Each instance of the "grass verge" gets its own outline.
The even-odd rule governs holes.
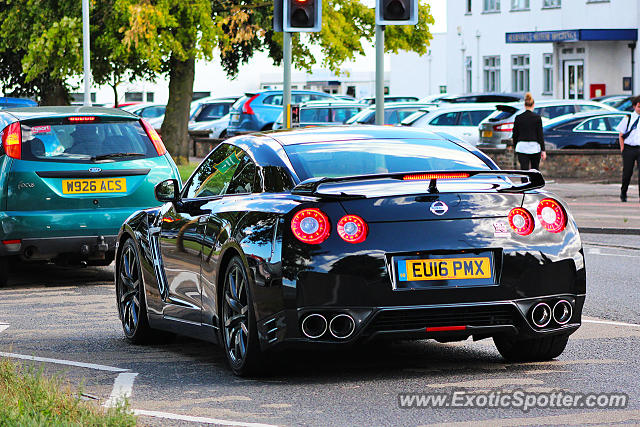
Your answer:
[[[187,163],[189,164],[177,165],[183,183],[186,182],[186,181],[198,165],[198,163]]]
[[[58,377],[49,378],[43,375],[42,369],[38,370],[31,366],[25,366],[11,362],[7,359],[0,359],[0,426],[129,426],[136,426],[136,418],[129,410],[126,401],[123,405],[113,408],[106,409],[87,401],[83,401],[78,397],[79,393],[74,394],[69,387],[64,385],[62,379]]]

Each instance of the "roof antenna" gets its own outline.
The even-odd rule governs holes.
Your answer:
[[[433,178],[432,178],[429,185],[428,192],[431,194],[435,194],[439,193],[439,190],[437,188],[436,183],[437,179]]]

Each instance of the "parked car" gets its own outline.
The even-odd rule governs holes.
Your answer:
[[[419,98],[412,96],[396,96],[384,95],[384,103],[407,102],[415,102],[419,101]],[[370,105],[374,105],[376,102],[376,96],[372,97],[361,98],[360,102]]]
[[[401,121],[401,125],[425,129],[436,132],[444,132],[460,139],[472,145],[477,145],[479,140],[478,133],[478,125],[482,120],[495,111],[495,105],[487,103],[479,104],[464,103],[462,104],[444,104],[439,108],[434,107],[422,109]]]
[[[505,140],[511,138],[513,127],[515,117],[525,111],[524,103],[514,103],[510,104],[497,104],[495,111],[481,122],[478,128],[480,136],[480,141],[477,147],[488,148],[504,148],[506,144]],[[607,105],[593,101],[579,100],[542,100],[536,102],[534,111],[542,117],[543,122],[563,115],[576,113],[582,111],[596,111],[600,110],[609,111],[617,111],[616,109]]]
[[[282,111],[283,95],[282,90],[265,90],[257,93],[248,93],[236,101],[231,108],[231,113],[229,126],[226,133],[231,136],[241,133],[265,130],[270,130]],[[291,90],[291,104],[301,104],[305,102],[316,100],[325,100],[336,99],[332,95],[321,92],[310,91],[306,90]]]
[[[543,129],[545,144],[546,149],[578,148],[593,149],[619,149],[619,132],[615,129],[623,118],[629,116],[629,113],[619,112],[615,113],[611,112],[585,112],[572,115],[559,117],[544,124]]]
[[[298,127],[316,126],[324,126],[344,124],[349,119],[368,106],[367,104],[348,101],[336,100],[328,101],[311,101],[300,105],[299,120]],[[272,129],[281,129],[283,126],[283,116],[281,112]]]
[[[0,97],[0,109],[14,108],[29,107],[34,107],[38,105],[37,102],[30,99],[23,98],[5,97]]]
[[[383,338],[434,339],[444,342],[492,337],[499,352],[509,361],[549,360],[562,354],[570,335],[579,328],[586,287],[585,260],[577,226],[564,203],[548,191],[538,191],[545,183],[539,171],[502,171],[482,152],[422,130],[399,127],[354,127],[312,128],[228,139],[211,152],[181,188],[176,180],[167,180],[156,187],[156,197],[164,205],[140,211],[128,218],[119,233],[115,279],[116,302],[125,337],[133,343],[143,342],[157,328],[220,343],[235,375],[251,375],[262,369],[265,353],[292,344],[312,346],[355,344]]]
[[[241,97],[237,96],[233,96],[231,97],[210,97],[202,98],[192,102],[190,111],[189,123],[208,122],[219,119],[230,113],[231,106]]]
[[[142,103],[138,103],[130,105],[124,106],[119,108],[123,110],[148,120],[163,116],[164,116],[166,108],[166,104]]]
[[[0,124],[2,143],[0,149],[0,283],[6,283],[9,260],[46,261],[107,265],[114,259],[117,230],[131,213],[154,204],[153,189],[155,184],[169,178],[179,181],[178,171],[157,133],[145,121],[130,113],[118,109],[83,107],[32,107],[0,111]]]
[[[505,103],[522,101],[524,98],[522,94],[510,93],[502,93],[484,92],[482,93],[475,93],[456,95],[449,95],[438,97],[436,102],[441,103]]]
[[[618,100],[610,105],[620,111],[624,111],[633,112],[634,110],[632,104],[632,96],[625,96],[624,98],[618,99],[616,99]]]
[[[189,131],[209,131],[209,138],[216,139],[220,138],[224,138],[228,135],[226,133],[229,123],[230,115],[229,113],[218,119],[209,121],[194,122],[190,123],[188,127]]]
[[[384,104],[384,125],[394,125],[398,124],[407,117],[421,109],[431,107],[435,107],[434,104],[424,104],[416,102],[398,102],[396,103]],[[376,107],[373,105],[361,111],[346,121],[346,124],[367,124],[371,125],[375,124]]]
[[[603,96],[591,98],[591,101],[601,102],[601,103],[614,107],[619,104],[624,100],[630,97],[628,96],[630,95],[607,95]]]

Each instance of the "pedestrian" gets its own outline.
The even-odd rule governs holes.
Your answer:
[[[633,111],[628,118],[621,120],[617,128],[619,132],[619,141],[623,162],[622,184],[621,186],[620,199],[623,203],[627,201],[627,190],[632,177],[634,168],[636,163],[640,164],[640,132],[638,129],[638,121],[640,118],[640,96],[634,96],[632,100]],[[638,179],[639,183],[639,192],[640,190],[640,172]]]
[[[533,111],[535,103],[531,93],[527,92],[524,99],[525,111],[517,116],[514,121],[512,137],[521,170],[539,169],[540,160],[546,160],[546,155],[542,127],[542,121],[540,116]]]

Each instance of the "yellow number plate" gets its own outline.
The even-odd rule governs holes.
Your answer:
[[[126,192],[126,178],[105,178],[101,179],[86,179],[62,180],[62,190],[63,194],[75,194],[98,193],[115,193]]]
[[[398,262],[399,281],[405,281],[446,280],[449,279],[478,279],[491,277],[490,257],[471,257],[469,258],[455,258],[412,260],[402,260]]]
[[[480,136],[488,138],[492,137],[493,133],[492,131],[488,130],[484,130],[483,132],[482,130],[482,135]]]

